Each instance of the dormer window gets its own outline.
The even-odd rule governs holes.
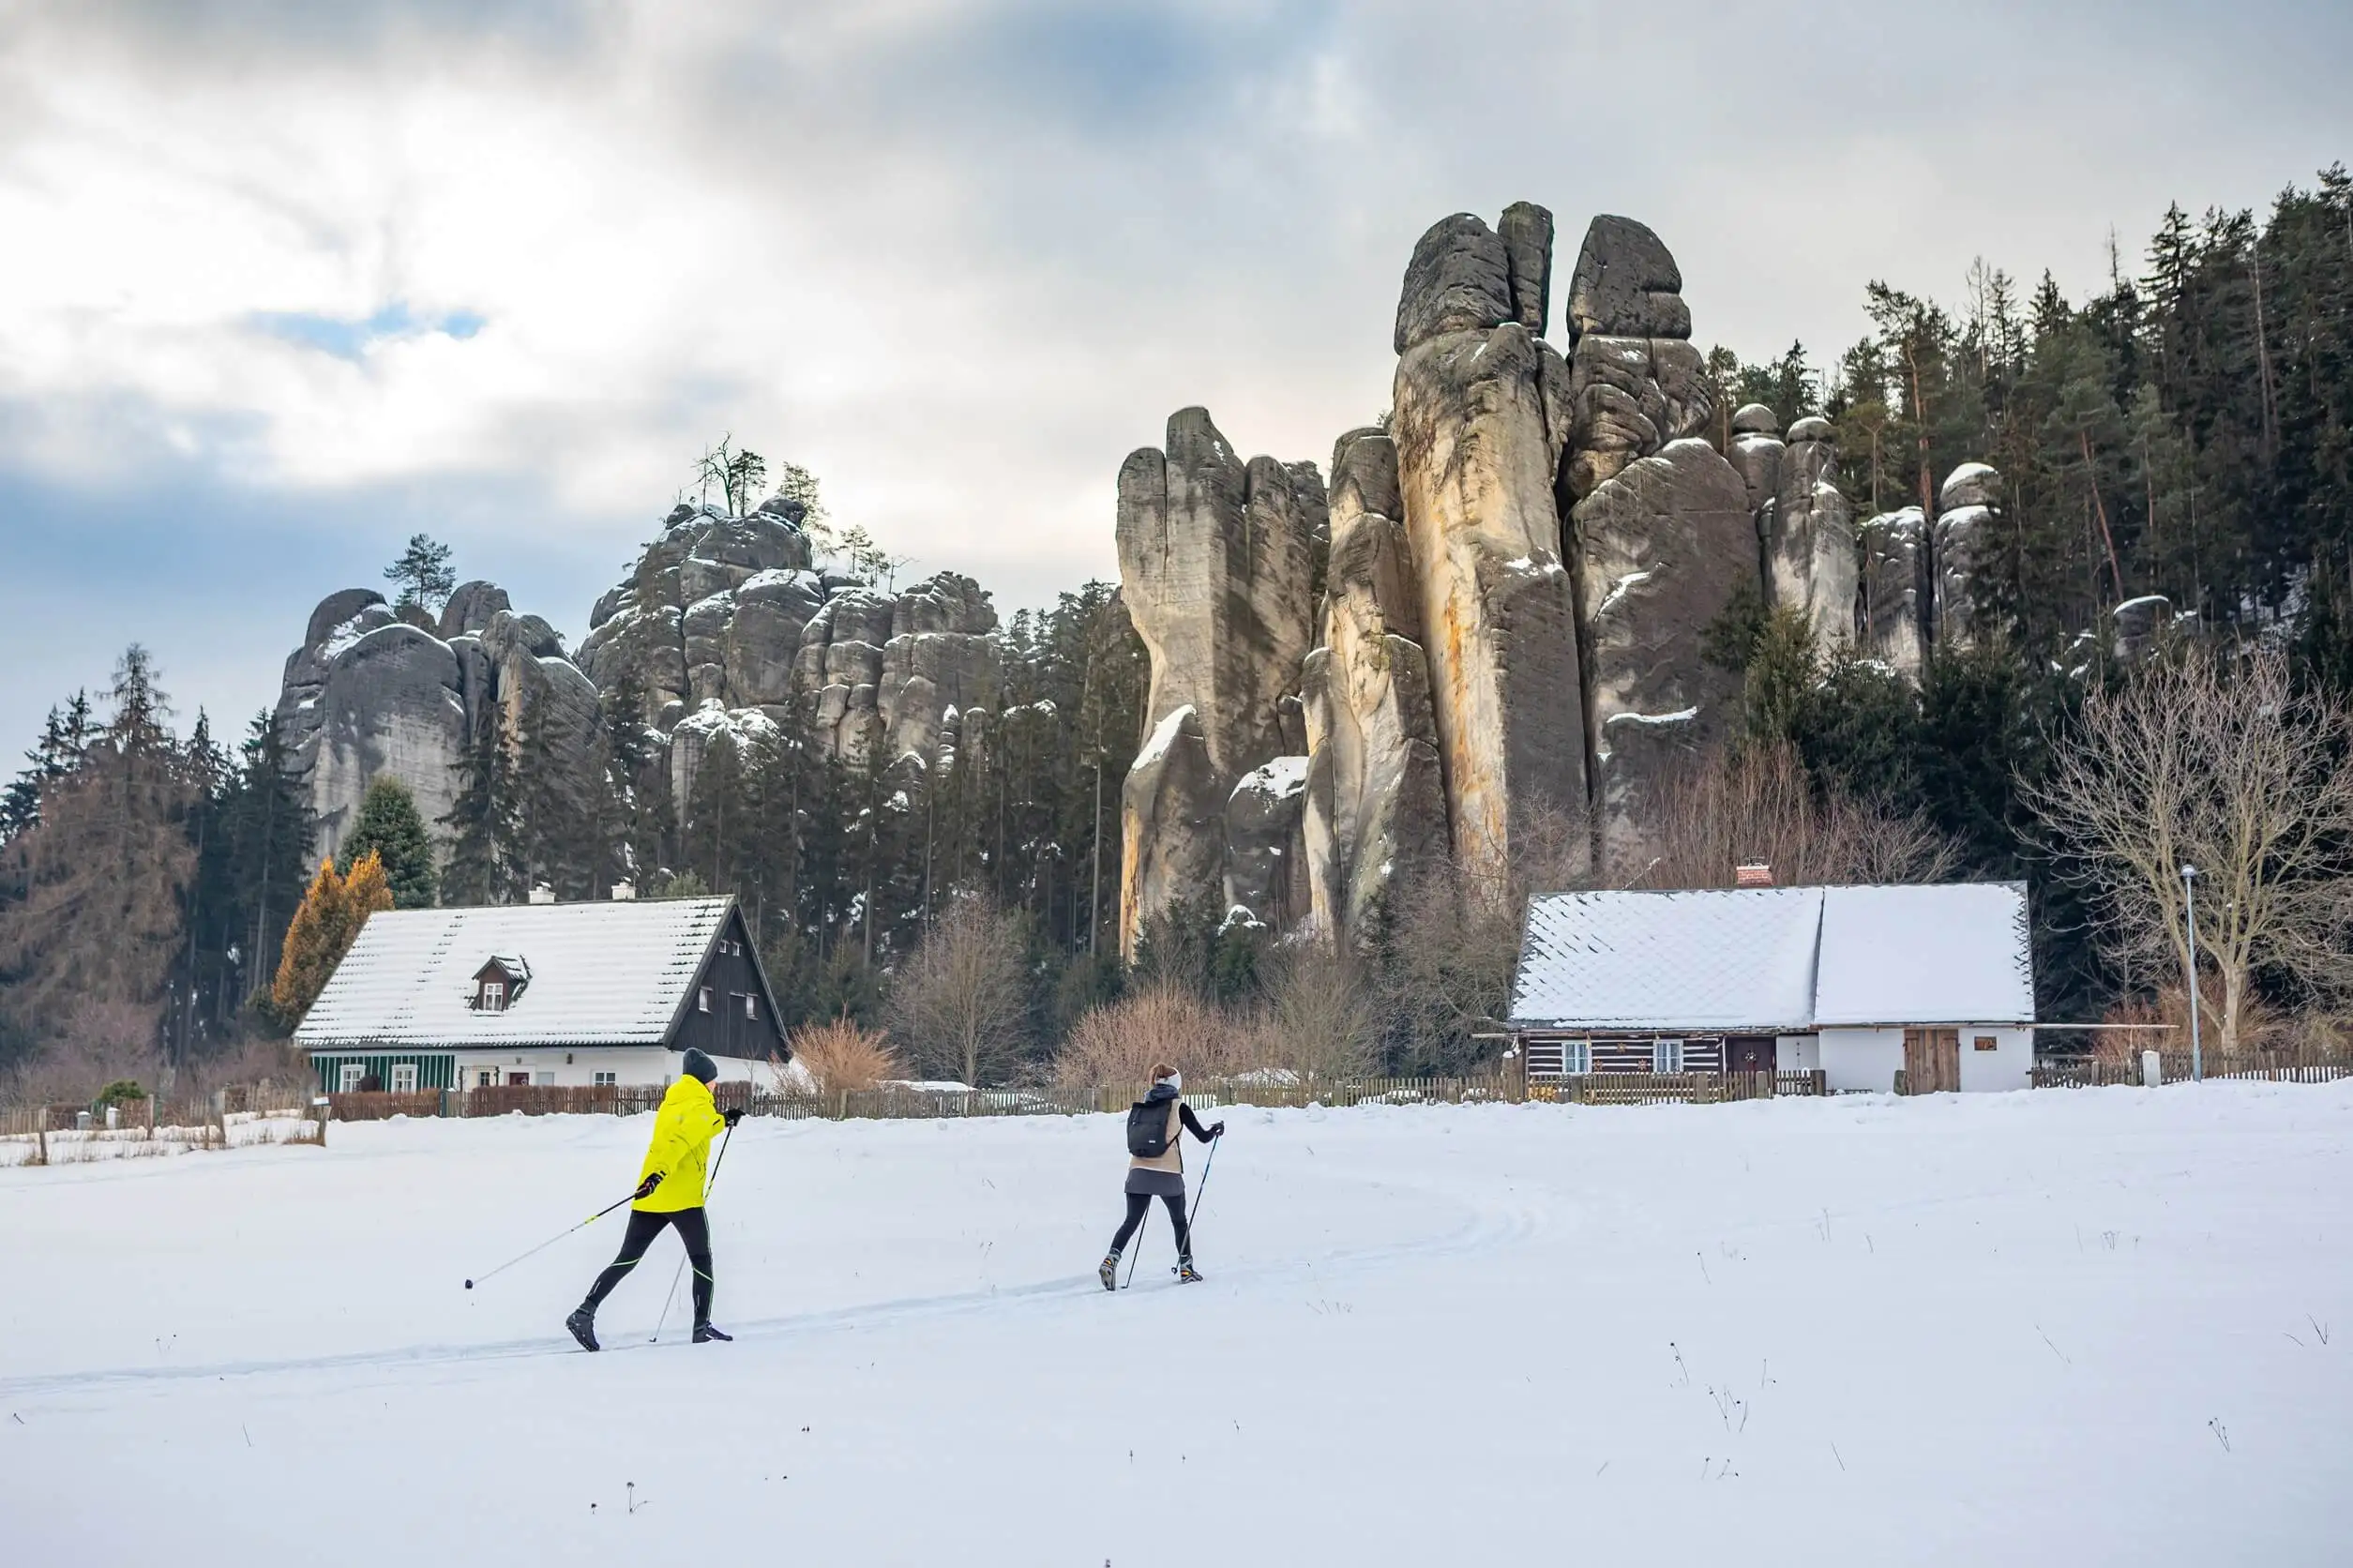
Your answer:
[[[529,967],[520,956],[502,956],[490,957],[474,976],[474,994],[471,1004],[474,1011],[503,1014],[517,1003],[530,980]]]

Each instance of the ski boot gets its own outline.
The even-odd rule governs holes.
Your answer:
[[[566,1326],[581,1348],[589,1351],[597,1351],[601,1348],[596,1336],[594,1326],[594,1309],[583,1304],[566,1318]]]
[[[714,1341],[722,1342],[732,1342],[733,1336],[718,1329],[714,1325],[706,1321],[695,1325],[692,1334],[692,1343],[701,1344]]]
[[[1121,1253],[1115,1250],[1108,1254],[1099,1266],[1098,1277],[1107,1291],[1117,1289],[1117,1274]]]
[[[1192,1259],[1188,1256],[1182,1259],[1177,1272],[1180,1284],[1199,1283],[1202,1282],[1203,1276],[1195,1269]]]

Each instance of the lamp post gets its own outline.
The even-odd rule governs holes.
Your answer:
[[[2188,968],[2187,979],[2192,1037],[2192,1076],[2194,1081],[2202,1081],[2202,1058],[2199,996],[2196,971],[2196,942],[2195,914],[2195,882],[2198,874],[2195,866],[2184,863],[2180,868],[2187,906]]]

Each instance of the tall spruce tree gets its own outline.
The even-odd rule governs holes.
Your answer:
[[[379,775],[369,783],[352,829],[339,849],[338,866],[347,876],[357,859],[373,852],[379,859],[397,909],[430,908],[435,903],[438,886],[433,850],[426,825],[407,785],[388,775]]]

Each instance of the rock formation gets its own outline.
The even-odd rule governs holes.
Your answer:
[[[630,579],[596,601],[580,661],[601,689],[617,685],[624,665],[631,666],[649,696],[646,718],[667,731],[708,700],[726,707],[781,706],[792,699],[792,675],[804,628],[827,600],[829,585],[813,572],[811,548],[800,526],[803,509],[797,502],[776,497],[747,517],[729,517],[710,507],[676,505],[634,567]]]
[[[889,761],[910,754],[928,758],[939,744],[941,723],[950,709],[994,709],[999,703],[1003,664],[993,637],[999,620],[988,596],[972,579],[944,571],[893,597],[861,586],[839,591],[807,623],[797,657],[801,689],[810,695],[816,741],[848,761],[863,761],[872,746],[882,745]]]
[[[2174,609],[2167,597],[2150,594],[2121,602],[2112,611],[2113,651],[2118,663],[2130,665],[2146,661],[2159,651],[2173,622]]]
[[[1859,573],[1858,541],[1849,508],[1835,484],[1836,454],[1828,421],[1807,416],[1791,424],[1781,460],[1774,504],[1763,520],[1768,600],[1775,607],[1794,610],[1805,617],[1818,647],[1827,652],[1833,643],[1855,641]]]
[[[673,509],[626,580],[598,600],[581,658],[598,686],[609,691],[631,674],[647,695],[646,719],[670,746],[668,774],[678,810],[685,811],[704,754],[715,744],[734,744],[805,720],[811,744],[828,755],[858,764],[879,746],[891,763],[909,754],[928,760],[949,711],[994,708],[1003,670],[989,597],[971,579],[944,572],[895,595],[849,577],[816,572],[799,502],[776,496],[744,517],[682,504]]]
[[[408,786],[429,828],[438,834],[459,789],[457,770],[486,704],[497,704],[508,734],[520,733],[528,716],[570,777],[594,755],[598,714],[595,686],[565,655],[560,639],[540,617],[513,613],[504,590],[479,581],[459,587],[431,631],[415,625],[371,590],[351,589],[328,596],[313,611],[301,645],[289,657],[275,718],[290,769],[319,820],[318,854],[336,853],[370,780],[382,774]]]
[[[1572,279],[1566,323],[1572,344],[1566,390],[1573,419],[1561,478],[1568,505],[1589,494],[1633,460],[1658,453],[1667,442],[1705,433],[1713,413],[1701,353],[1690,343],[1690,314],[1680,295],[1681,271],[1658,236],[1640,222],[1604,215],[1590,225]]]
[[[1307,752],[1304,832],[1308,891],[1318,929],[1335,941],[1362,942],[1376,926],[1376,911],[1397,875],[1444,857],[1447,845],[1446,807],[1422,633],[1419,593],[1404,529],[1395,444],[1379,429],[1344,434],[1335,447],[1330,513],[1332,539],[1322,645],[1309,654],[1302,675]]]
[[[1702,657],[1701,637],[1742,588],[1757,587],[1756,533],[1742,475],[1702,440],[1682,438],[1622,469],[1578,503],[1572,516],[1584,618],[1585,733],[1592,781],[1591,800],[1605,864],[1637,870],[1648,849],[1647,807],[1667,776],[1728,735],[1728,719],[1737,711],[1741,676]]]
[[[1750,487],[1774,481],[1775,506],[1787,488],[1787,456],[1755,448],[1741,470],[1699,438],[1713,414],[1701,356],[1689,341],[1690,320],[1674,258],[1650,229],[1628,219],[1604,216],[1590,225],[1573,277],[1568,305],[1571,404],[1576,414],[1561,475],[1562,498],[1573,503],[1567,537],[1576,569],[1583,681],[1582,728],[1597,846],[1606,867],[1636,865],[1644,852],[1646,806],[1666,776],[1722,736],[1738,695],[1738,678],[1699,656],[1700,636],[1742,588],[1758,588],[1759,534]]]
[[[1166,446],[1131,453],[1119,474],[1117,535],[1124,604],[1152,660],[1145,717],[1151,733],[1123,789],[1122,950],[1131,953],[1143,923],[1176,900],[1215,891],[1230,905],[1256,889],[1252,874],[1235,882],[1228,863],[1228,811],[1240,810],[1254,838],[1273,831],[1257,798],[1235,807],[1236,789],[1246,776],[1286,754],[1282,712],[1311,641],[1311,596],[1325,521],[1324,492],[1311,464],[1287,466],[1270,458],[1239,459],[1203,409],[1190,407],[1169,417]],[[1282,797],[1296,835],[1300,791]],[[1245,905],[1262,922],[1277,912]]]
[[[1911,506],[1868,518],[1859,531],[1862,557],[1857,618],[1863,654],[1916,681],[1922,671],[1925,643],[1922,621],[1922,580],[1924,575],[1924,522],[1920,507]]]
[[[1747,403],[1737,409],[1730,419],[1731,445],[1727,457],[1742,479],[1749,509],[1756,520],[1760,545],[1772,536],[1772,518],[1778,502],[1786,446],[1780,436],[1778,419],[1771,408],[1761,403]]]
[[[1555,471],[1568,433],[1569,376],[1560,354],[1530,328],[1547,309],[1538,291],[1549,273],[1528,254],[1535,237],[1549,231],[1549,216],[1522,204],[1504,219],[1516,247],[1469,213],[1446,219],[1422,235],[1407,271],[1396,317],[1393,425],[1405,530],[1415,580],[1454,854],[1478,871],[1496,872],[1508,863],[1515,810],[1546,799],[1581,803],[1586,791],[1575,612],[1554,497]]]
[[[1995,522],[2000,503],[2001,478],[1997,470],[1982,462],[1967,462],[1954,469],[1938,490],[1939,514],[1935,527],[1934,639],[1940,644],[1962,650],[1974,644],[1978,630],[1973,591],[1976,553],[1981,535]]]

